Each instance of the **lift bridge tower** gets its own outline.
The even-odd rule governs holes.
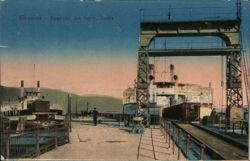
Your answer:
[[[234,15],[230,18],[222,18],[218,16],[214,18],[199,20],[200,19],[190,20],[179,20],[175,21],[174,14],[169,11],[165,11],[159,15],[165,15],[164,21],[158,21],[157,18],[152,18],[148,20],[145,15],[146,10],[141,10],[140,37],[138,56],[137,77],[137,103],[140,108],[149,108],[149,85],[152,78],[150,75],[152,66],[149,62],[150,57],[182,56],[226,56],[226,110],[227,128],[234,122],[240,121],[242,113],[243,102],[242,93],[242,73],[241,62],[242,60],[240,35],[241,15],[241,1],[237,0],[236,6],[237,6],[236,12],[232,13]],[[152,41],[157,38],[162,37],[168,38],[169,37],[204,37],[207,36],[220,37],[227,47],[215,48],[177,49],[150,49],[149,47]]]

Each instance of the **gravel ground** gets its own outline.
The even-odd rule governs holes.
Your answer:
[[[165,141],[164,137],[161,132],[159,128],[147,128],[142,136],[139,134],[130,134],[126,131],[115,127],[103,125],[94,126],[90,125],[86,125],[76,122],[72,124],[72,131],[70,134],[70,143],[60,146],[56,149],[54,149],[42,155],[35,159],[67,159],[71,160],[75,159],[86,160],[147,160],[177,160],[177,147],[174,156],[172,153],[172,147],[168,149],[168,145]],[[181,160],[186,160],[181,153]],[[141,143],[139,147],[139,145],[141,139]]]

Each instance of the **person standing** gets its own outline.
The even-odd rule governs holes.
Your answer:
[[[97,126],[97,122],[98,114],[99,114],[96,108],[94,108],[92,115],[93,113],[93,117],[94,125]]]

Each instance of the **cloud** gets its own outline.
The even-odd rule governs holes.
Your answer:
[[[8,46],[2,45],[0,45],[0,48],[8,48]]]

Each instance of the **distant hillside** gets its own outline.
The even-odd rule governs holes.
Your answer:
[[[72,113],[75,113],[77,106],[77,111],[79,112],[83,110],[83,111],[87,109],[87,103],[89,108],[90,109],[94,109],[92,108],[97,107],[98,111],[110,111],[121,112],[122,110],[122,100],[117,98],[102,96],[80,96],[75,94],[71,94],[72,96],[71,107],[72,105]],[[41,90],[41,95],[45,97],[45,100],[49,100],[51,104],[58,104],[63,106],[64,108],[64,112],[67,112],[68,100],[68,93],[58,90],[43,88]],[[5,87],[1,86],[0,91],[0,102],[6,101],[11,100],[9,101],[14,101],[18,100],[18,97],[20,93],[20,89],[19,88],[11,87]],[[77,99],[77,103],[76,105],[76,101]]]

